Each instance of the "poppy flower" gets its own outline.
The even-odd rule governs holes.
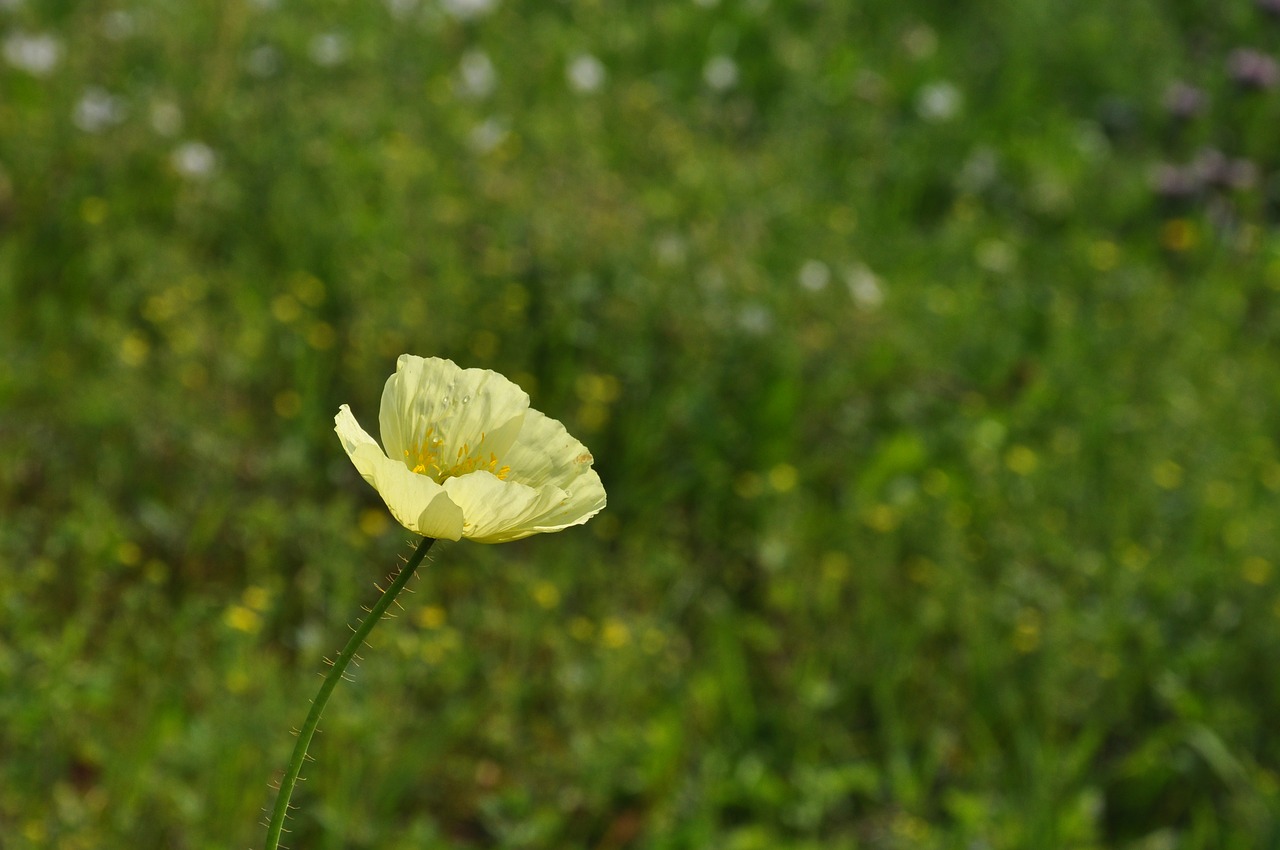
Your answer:
[[[589,451],[556,420],[530,408],[529,396],[514,383],[492,370],[462,368],[445,359],[405,355],[398,359],[396,372],[386,381],[380,407],[381,447],[362,429],[346,404],[335,417],[335,430],[358,472],[378,492],[395,518],[408,529],[425,537],[493,543],[505,542],[584,523],[606,506],[606,496]]]

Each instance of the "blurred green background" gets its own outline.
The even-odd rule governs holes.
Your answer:
[[[1280,169],[1276,2],[678,0],[642,4],[497,0],[5,0],[0,3],[0,847],[23,848],[260,848],[262,816],[324,665],[408,542],[331,434],[341,402],[370,427],[397,354],[438,355],[504,372],[592,449],[611,503],[586,527],[503,546],[441,545],[325,715],[286,844],[296,848],[1140,848],[1280,847],[1280,605],[1276,503],[1280,485]]]

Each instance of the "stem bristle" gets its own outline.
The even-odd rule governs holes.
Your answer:
[[[306,781],[300,775],[304,761],[312,760],[307,751],[310,741],[319,730],[320,716],[338,681],[348,678],[345,671],[370,632],[414,574],[435,541],[431,538],[423,538],[418,543],[413,555],[405,561],[406,566],[397,572],[394,580],[372,608],[365,609],[368,614],[357,627],[348,626],[353,633],[342,650],[333,661],[326,660],[330,667],[315,698],[311,702],[311,708],[302,727],[294,733],[298,738],[286,771],[280,781],[268,829],[265,850],[280,850],[281,833],[288,832],[283,825],[289,816],[291,794],[299,781]]]

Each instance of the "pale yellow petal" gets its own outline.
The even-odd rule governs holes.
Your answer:
[[[570,435],[560,422],[532,409],[525,415],[520,433],[515,443],[502,458],[502,463],[512,468],[508,479],[536,487],[546,484],[552,484],[568,490],[576,479],[590,471],[593,460],[592,455],[582,443]]]
[[[452,540],[460,539],[463,531],[463,512],[442,487],[428,476],[414,474],[402,462],[391,460],[359,425],[347,405],[342,405],[335,419],[335,431],[358,472],[380,495],[395,518],[408,529],[424,536]]]
[[[554,490],[565,493],[564,497],[553,503],[549,503],[547,509],[532,516],[526,521],[527,534],[552,532],[584,523],[604,508],[607,500],[605,491],[597,473],[593,470],[589,470],[571,484],[567,491]]]
[[[501,480],[489,472],[475,472],[448,479],[442,485],[453,501],[461,506],[465,517],[463,537],[481,542],[495,542],[513,529],[520,527],[540,510],[540,491],[525,485]]]
[[[495,543],[517,540],[534,534],[555,531],[585,522],[605,507],[605,492],[595,471],[589,471],[572,484],[569,492],[549,483],[537,489],[519,483],[500,480],[488,473],[479,472],[447,480],[443,485],[453,500],[462,506],[466,519],[463,536],[476,542]]]
[[[384,445],[390,458],[401,460],[416,458],[425,446],[433,453],[444,473],[469,457],[502,458],[518,437],[529,402],[528,395],[515,384],[496,372],[480,369],[462,369],[449,360],[402,355],[397,362],[397,370],[385,384],[380,411],[380,426]]]

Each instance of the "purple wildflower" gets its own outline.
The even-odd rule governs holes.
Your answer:
[[[1153,190],[1158,197],[1167,202],[1183,202],[1191,200],[1198,194],[1202,185],[1198,175],[1193,168],[1179,166],[1169,163],[1161,163],[1153,171],[1151,181]]]
[[[1184,121],[1192,119],[1202,113],[1207,103],[1207,98],[1203,90],[1181,81],[1175,81],[1166,89],[1163,100],[1164,107],[1169,114],[1176,119]]]
[[[1227,59],[1227,70],[1233,81],[1242,89],[1253,90],[1265,90],[1274,87],[1280,80],[1280,66],[1274,58],[1263,52],[1248,48],[1240,48],[1231,52]]]
[[[1190,178],[1201,187],[1222,190],[1242,191],[1251,189],[1257,186],[1259,178],[1259,167],[1250,160],[1243,158],[1231,158],[1218,149],[1206,148],[1199,152],[1195,158],[1185,170]]]

